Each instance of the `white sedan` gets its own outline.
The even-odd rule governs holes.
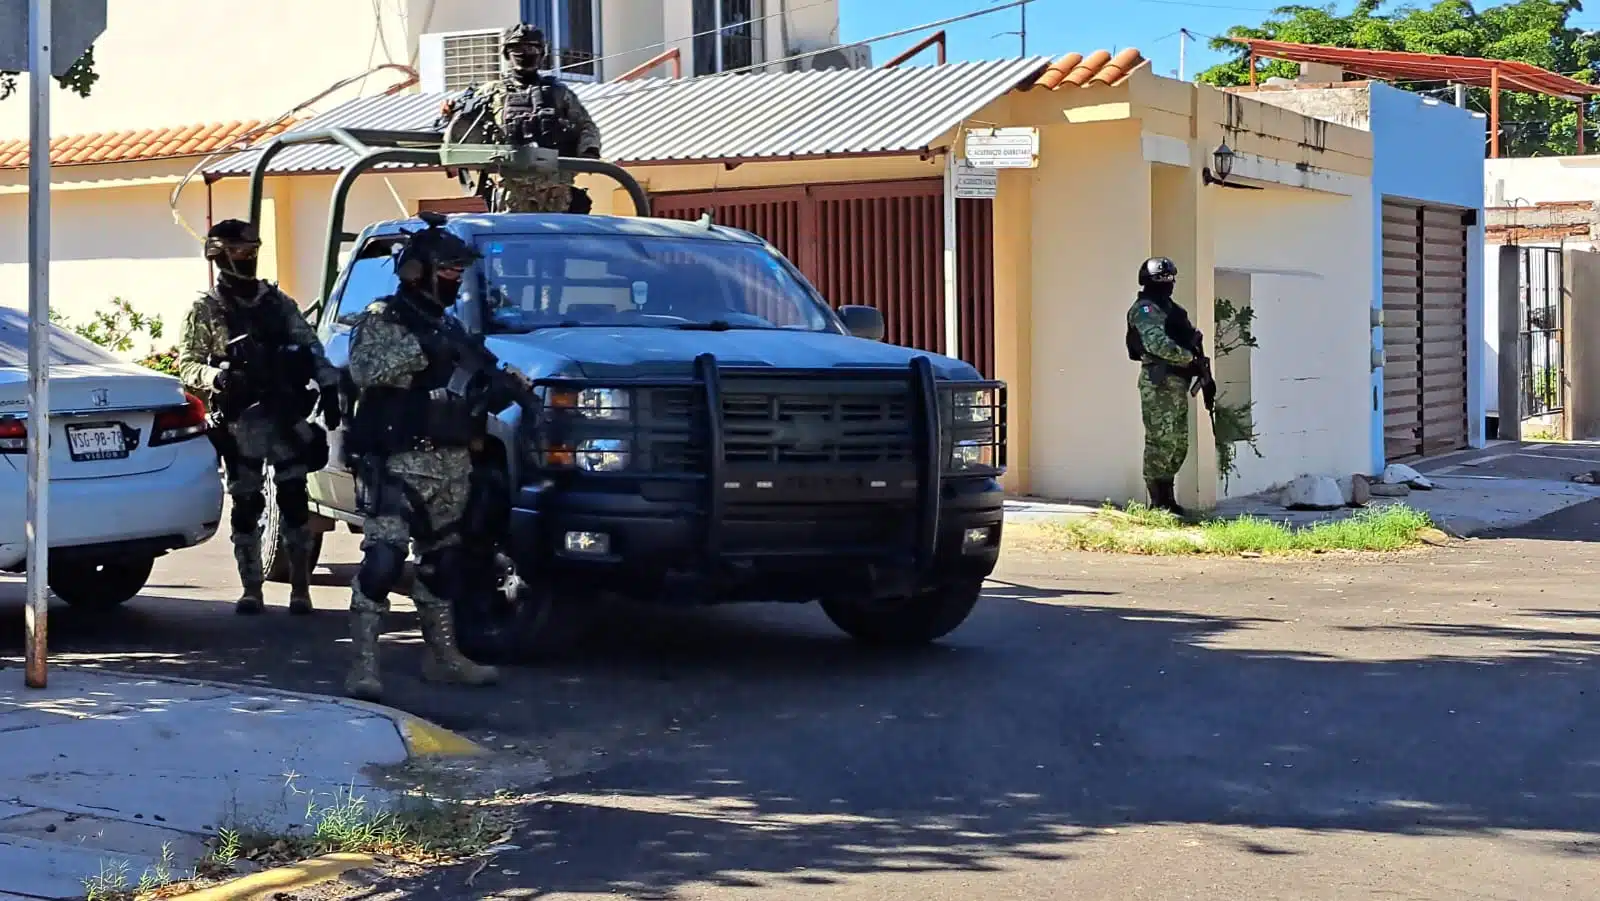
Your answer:
[[[77,606],[109,608],[133,598],[146,584],[156,557],[209,540],[219,529],[223,500],[217,454],[205,434],[205,408],[199,399],[184,391],[178,379],[118,359],[102,348],[62,328],[50,326],[49,585],[58,598]],[[0,571],[23,572],[26,567],[26,537],[28,349],[26,313],[0,307]]]

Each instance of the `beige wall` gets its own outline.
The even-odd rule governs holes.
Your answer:
[[[199,242],[173,220],[168,200],[176,179],[168,182],[82,190],[55,190],[52,195],[51,307],[75,322],[87,322],[115,296],[128,301],[141,313],[161,316],[166,331],[156,350],[176,343],[184,316],[197,294],[207,288],[207,270]],[[26,193],[0,193],[0,305],[21,308],[27,305]],[[197,179],[185,193],[179,208],[193,229],[203,234],[206,227],[205,188]],[[242,192],[237,184],[220,188],[217,208],[242,208]],[[137,347],[136,356],[152,348]]]
[[[1038,495],[1094,500],[1135,498],[1141,491],[1140,461],[1142,433],[1136,384],[1137,367],[1128,360],[1122,338],[1138,266],[1150,253],[1151,171],[1140,155],[1138,122],[1124,121],[1073,126],[1064,124],[1045,127],[1041,132],[1042,158],[1031,179],[1032,285],[1032,409],[1026,436],[1031,446],[1030,489]]]
[[[1250,353],[1249,391],[1262,459],[1241,445],[1237,457],[1238,471],[1227,487],[1226,496],[1255,493],[1307,473],[1341,476],[1369,470],[1372,405],[1370,386],[1370,300],[1372,277],[1371,192],[1351,196],[1296,190],[1233,191],[1213,189],[1216,207],[1216,266],[1249,276],[1249,301],[1256,314],[1253,327],[1259,346]]]

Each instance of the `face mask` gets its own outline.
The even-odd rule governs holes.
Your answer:
[[[511,48],[510,57],[513,69],[520,73],[529,74],[537,72],[544,59],[544,53],[542,48],[520,47]]]
[[[1171,282],[1157,282],[1149,285],[1146,289],[1147,293],[1160,299],[1170,299],[1174,291],[1175,284]]]

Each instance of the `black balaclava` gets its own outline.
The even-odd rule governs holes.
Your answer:
[[[502,38],[503,55],[509,60],[512,72],[522,84],[532,84],[538,80],[540,68],[546,63],[547,47],[542,29],[524,24],[507,29]]]
[[[231,297],[248,299],[254,297],[258,289],[257,268],[260,240],[252,225],[237,219],[228,219],[217,223],[208,231],[205,247],[205,257],[217,267],[218,289]]]
[[[480,257],[475,248],[442,227],[444,218],[423,214],[430,227],[412,233],[397,262],[397,270],[411,293],[425,302],[432,313],[441,314],[455,303],[461,291],[463,270]]]

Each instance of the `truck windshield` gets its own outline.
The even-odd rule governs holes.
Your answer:
[[[834,331],[831,317],[779,258],[762,246],[704,239],[616,235],[556,234],[487,237],[479,241],[486,281],[486,330],[495,333],[521,333],[549,327],[620,326],[692,329],[786,329],[808,331]]]

